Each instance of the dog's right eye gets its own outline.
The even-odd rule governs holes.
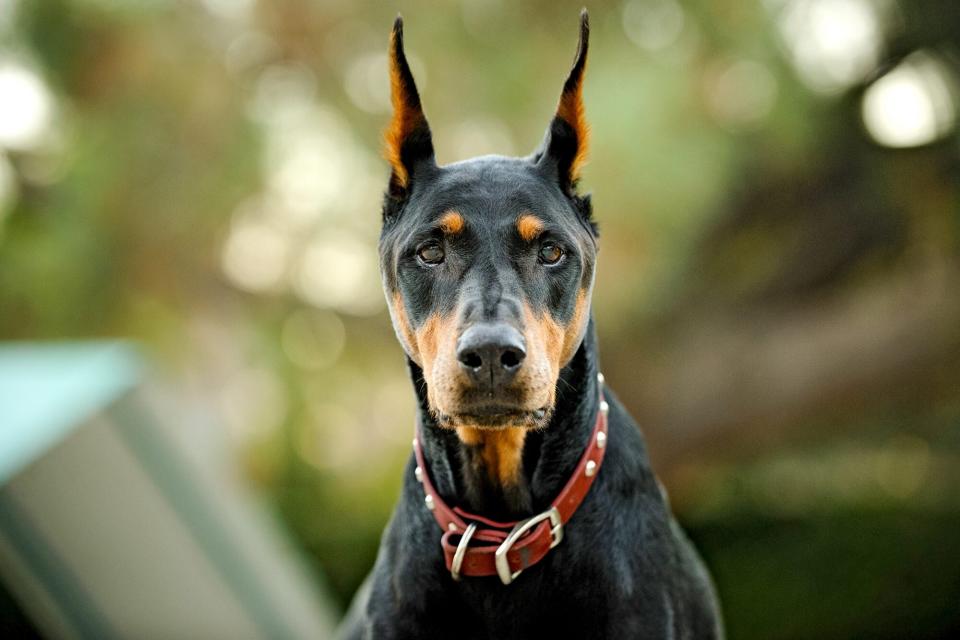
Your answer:
[[[420,247],[417,251],[417,255],[421,262],[427,265],[432,266],[442,263],[444,261],[445,255],[443,248],[438,243],[430,243]]]

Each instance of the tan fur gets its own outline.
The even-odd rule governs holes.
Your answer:
[[[393,109],[392,119],[384,133],[384,157],[390,164],[400,186],[407,187],[409,180],[408,172],[401,160],[401,150],[403,142],[416,128],[425,119],[421,108],[410,104],[403,82],[397,57],[398,53],[395,31],[390,35],[390,50],[389,64],[391,92],[391,101]]]
[[[570,179],[572,183],[579,180],[582,167],[586,162],[588,157],[590,130],[585,115],[585,111],[582,98],[582,79],[573,91],[563,93],[558,106],[557,115],[571,126],[577,135],[577,152],[570,167]]]
[[[393,293],[390,308],[391,318],[393,322],[397,336],[405,350],[416,363],[422,365],[416,336],[410,324],[402,297],[400,293],[397,291]]]
[[[581,38],[578,51],[578,62],[571,71],[571,75],[568,79],[558,105],[556,115],[572,127],[577,137],[577,152],[571,164],[569,171],[569,179],[573,182],[579,181],[581,168],[586,162],[588,154],[590,131],[585,115],[583,100],[583,84],[587,63],[587,42],[583,24],[581,32]]]
[[[519,427],[507,427],[499,429],[478,429],[470,427],[459,427],[455,430],[463,443],[472,446],[481,447],[480,456],[490,481],[503,487],[519,484],[522,463],[522,454],[524,442],[527,430]]]
[[[439,222],[439,226],[443,233],[453,235],[458,234],[463,230],[465,223],[463,216],[458,212],[454,210],[450,210],[441,217]]]
[[[528,305],[524,303],[525,336],[527,351],[526,361],[519,375],[532,387],[540,387],[543,397],[543,403],[552,407],[555,402],[555,384],[559,374],[559,351],[551,346],[557,343],[559,326],[551,320],[547,320],[542,316],[537,316]]]
[[[587,293],[585,289],[580,289],[577,294],[574,311],[570,322],[563,330],[564,337],[559,359],[560,367],[564,366],[570,361],[583,338],[589,316],[589,303],[587,299]]]
[[[433,313],[415,333],[418,350],[422,359],[421,365],[427,383],[428,401],[434,409],[449,413],[457,395],[457,391],[462,383],[460,379],[461,374],[457,365],[455,350],[457,330],[454,315],[443,317]]]
[[[576,306],[570,323],[564,326],[556,322],[548,312],[537,315],[528,305],[524,305],[525,327],[525,337],[527,345],[527,358],[529,365],[524,367],[533,374],[539,369],[541,373],[536,377],[542,379],[545,367],[549,373],[549,405],[553,405],[555,401],[555,384],[561,368],[567,364],[574,354],[583,335],[588,317],[587,291],[580,289],[577,295]]]
[[[524,241],[529,242],[537,238],[544,228],[544,224],[541,219],[529,213],[526,213],[519,216],[517,220],[516,225],[519,235]]]

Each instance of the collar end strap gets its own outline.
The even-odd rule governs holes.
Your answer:
[[[557,546],[563,540],[563,525],[558,509],[553,505],[550,509],[528,519],[518,522],[495,552],[495,565],[497,573],[504,585],[509,585],[526,567],[512,571],[509,562],[508,553],[515,543],[528,531],[542,522],[549,520],[550,526],[550,545],[548,550]]]

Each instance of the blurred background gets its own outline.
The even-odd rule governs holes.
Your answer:
[[[593,193],[602,244],[594,304],[605,374],[645,430],[655,469],[670,491],[674,509],[714,572],[731,638],[946,638],[960,635],[960,51],[960,6],[953,0],[629,0],[590,3],[592,34],[585,100],[594,138],[582,189]],[[0,0],[0,339],[13,341],[116,337],[135,338],[182,397],[209,407],[223,426],[221,443],[245,481],[279,518],[341,609],[371,566],[398,487],[413,427],[413,396],[380,290],[376,248],[387,165],[379,156],[380,134],[390,114],[385,43],[397,10],[405,17],[407,46],[442,164],[485,153],[525,155],[540,142],[574,53],[580,1],[349,2],[345,0]]]

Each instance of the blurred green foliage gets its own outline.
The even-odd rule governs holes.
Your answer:
[[[960,8],[950,0],[788,0],[720,1],[630,0],[589,6],[593,30],[585,101],[592,128],[592,161],[584,173],[601,227],[602,251],[594,304],[607,377],[639,418],[675,506],[715,574],[732,638],[947,638],[960,632],[960,554],[953,548],[960,511],[960,138],[957,133]],[[408,47],[442,163],[484,153],[526,154],[541,140],[574,51],[578,4],[563,2],[350,3],[343,1],[8,0],[0,3],[0,118],[0,239],[0,339],[30,339],[122,335],[144,340],[175,384],[221,413],[226,443],[344,604],[371,565],[409,448],[414,402],[379,290],[375,249],[386,168],[378,156],[381,130],[389,115],[385,58],[387,31],[398,8],[405,16]],[[39,131],[31,140],[17,140],[16,122]],[[49,101],[46,120],[23,106]],[[23,89],[24,73],[41,87]]]

